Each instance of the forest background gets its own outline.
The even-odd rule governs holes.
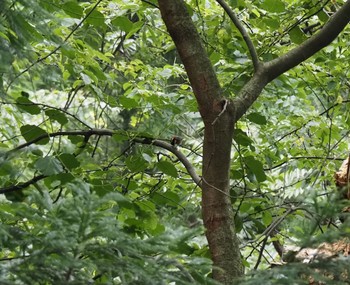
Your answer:
[[[349,154],[349,40],[350,1],[334,0],[296,1],[292,0],[218,1],[191,0],[129,1],[115,0],[83,1],[5,0],[0,2],[0,106],[1,110],[0,141],[0,224],[0,284],[261,284],[306,284],[310,283],[345,284],[349,271],[346,257],[302,264],[294,258],[304,248],[316,248],[321,244],[335,244],[348,236],[350,227],[344,211],[349,202],[335,185],[334,174]]]

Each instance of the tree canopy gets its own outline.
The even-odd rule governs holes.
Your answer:
[[[345,284],[350,273],[344,257],[305,265],[296,261],[303,250],[331,244],[348,239],[350,221],[346,217],[349,205],[348,168],[345,163],[343,184],[337,187],[333,175],[349,156],[349,42],[350,0],[261,0],[255,1],[233,0],[156,0],[87,0],[3,0],[0,4],[0,199],[0,284],[255,284],[265,280],[269,284]],[[349,254],[349,249],[344,248],[342,254]]]

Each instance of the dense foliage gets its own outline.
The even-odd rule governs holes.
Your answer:
[[[200,174],[203,127],[191,87],[174,45],[160,17],[156,1],[131,1],[115,0],[83,1],[5,0],[0,2],[0,111],[0,190],[2,194],[0,208],[0,262],[1,284],[172,284],[210,284],[210,261],[201,223],[200,191],[174,153],[151,144],[153,138],[169,143],[174,135],[184,137],[178,148]],[[234,136],[231,171],[231,200],[235,210],[235,225],[240,237],[245,266],[250,274],[246,285],[264,277],[273,284],[291,284],[292,279],[305,278],[299,273],[312,274],[299,265],[285,271],[279,268],[261,276],[253,269],[264,269],[283,260],[280,248],[293,245],[308,247],[315,246],[324,241],[331,242],[349,234],[349,223],[340,224],[338,217],[347,202],[341,201],[333,180],[333,174],[348,155],[349,141],[349,28],[329,46],[301,65],[289,71],[269,84],[251,110],[237,124]],[[341,5],[343,1],[324,1],[262,0],[256,1],[230,0],[230,4],[249,31],[261,58],[269,60],[293,48],[318,30]],[[213,1],[190,0],[188,7],[223,88],[229,97],[234,97],[250,76],[252,69],[243,38],[219,5]],[[343,261],[335,262],[333,273],[347,266]]]

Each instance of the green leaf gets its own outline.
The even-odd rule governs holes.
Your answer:
[[[273,218],[272,217],[271,213],[269,211],[265,211],[263,214],[262,219],[263,223],[265,226],[269,226],[271,223]]]
[[[118,27],[123,31],[127,33],[130,32],[133,27],[133,23],[126,17],[121,16],[112,20],[111,23],[113,26],[117,26]]]
[[[48,133],[39,127],[38,127],[34,125],[25,125],[20,128],[20,131],[26,142],[30,142],[35,141],[34,144],[44,145],[48,143],[50,139]]]
[[[244,157],[244,161],[247,166],[249,169],[255,176],[258,182],[262,182],[266,180],[266,175],[263,168],[263,164],[252,156],[246,156],[248,157]]]
[[[148,164],[147,162],[142,156],[138,155],[130,155],[126,160],[126,166],[133,172],[140,172],[146,169]]]
[[[318,14],[317,12],[317,16],[321,22],[322,21],[324,23],[328,21],[329,17],[327,13],[325,13],[322,9]]]
[[[247,115],[247,119],[252,122],[260,125],[265,125],[267,122],[266,117],[258,113],[251,113]]]
[[[59,159],[64,165],[68,170],[71,170],[80,166],[80,162],[78,161],[74,155],[67,153],[62,153],[59,157]]]
[[[127,39],[129,38],[140,30],[144,23],[140,21],[141,22],[137,22],[133,24],[133,28],[131,30],[127,35],[126,37]]]
[[[284,12],[285,10],[285,4],[280,0],[264,0],[262,6],[262,8],[270,12],[277,13]]]
[[[119,99],[121,104],[122,104],[123,107],[127,109],[131,109],[136,107],[138,106],[138,102],[135,100],[131,98],[128,98],[123,96]]]
[[[239,210],[241,213],[245,213],[249,211],[252,206],[251,203],[245,202],[243,202],[240,207]]]
[[[62,125],[64,125],[68,123],[68,120],[64,113],[61,112],[57,110],[49,109],[50,110],[46,110],[45,113],[50,119],[57,122]]]
[[[108,193],[112,192],[114,190],[113,186],[109,183],[106,183],[104,180],[100,179],[95,179],[90,182],[92,186],[93,190],[94,191],[98,194],[97,195],[101,196],[101,197],[107,194]]]
[[[52,187],[61,185],[61,186],[73,181],[75,177],[70,173],[58,173],[60,174],[53,175],[48,177],[44,179],[44,182],[47,187]]]
[[[175,178],[179,177],[178,176],[178,174],[177,170],[173,164],[167,161],[159,161],[156,165],[157,168],[165,174],[166,174]]]
[[[233,137],[236,142],[240,145],[244,146],[248,146],[252,144],[253,142],[247,135],[247,134],[240,129],[235,129],[234,131],[234,135]]]
[[[36,104],[30,100],[26,97],[25,96],[21,96],[16,99],[17,106],[22,110],[32,115],[35,115],[40,113],[41,111],[40,107]]]
[[[63,171],[63,168],[61,164],[57,158],[53,156],[46,156],[48,157],[40,158],[38,159],[35,164],[35,168],[41,172],[44,175],[48,176],[60,173]]]
[[[158,205],[167,205],[171,206],[176,207],[179,205],[180,199],[179,195],[170,190],[163,193],[161,193],[155,192],[152,196],[153,201]]]
[[[307,39],[305,35],[298,26],[294,28],[289,32],[289,34],[290,38],[293,43],[300,44]]]
[[[0,165],[0,176],[5,176],[9,175],[14,174],[17,172],[10,162],[8,161],[4,161],[2,162],[1,160]]]
[[[280,27],[280,23],[275,19],[265,18],[264,17],[262,21],[269,27],[276,30]]]
[[[5,196],[7,200],[8,200],[12,202],[23,202],[25,199],[27,195],[22,191],[16,191],[14,192],[4,193]]]
[[[243,221],[240,215],[238,214],[236,215],[235,215],[234,219],[234,223],[236,231],[239,232],[243,229]]]
[[[14,31],[16,32],[18,37],[22,39],[24,38],[29,41],[31,41],[34,39],[39,41],[43,39],[42,35],[38,32],[36,28],[35,28],[30,24],[28,22],[25,18],[18,13],[16,13],[16,17],[12,17],[13,21],[14,19],[13,25],[14,23],[15,27]]]
[[[91,12],[86,20],[86,22],[98,28],[99,27],[105,28],[105,19],[103,14],[95,9]],[[87,12],[88,13],[92,10],[90,9],[88,9]]]
[[[64,3],[62,6],[63,11],[68,15],[74,18],[78,18],[79,19],[83,17],[83,9],[79,4],[74,1],[71,1]]]
[[[124,133],[114,133],[116,134],[112,134],[114,135],[112,136],[115,141],[124,141],[129,140],[129,136]]]

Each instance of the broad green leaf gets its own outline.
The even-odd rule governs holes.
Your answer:
[[[267,122],[266,117],[260,114],[255,112],[256,113],[251,113],[247,115],[247,119],[252,122],[260,125],[265,125]]]
[[[40,114],[41,110],[41,108],[36,104],[30,100],[26,97],[25,96],[21,96],[16,99],[17,106],[22,110],[32,115]]]
[[[275,19],[267,18],[263,18],[263,20],[262,20],[267,26],[277,30],[280,27],[280,23]]]
[[[100,179],[93,179],[93,180],[89,182],[91,183],[93,191],[94,191],[98,194],[96,195],[102,196],[106,195],[106,194],[111,192],[114,190],[113,186],[109,183],[107,181],[107,184],[104,180]]]
[[[126,166],[133,172],[140,172],[146,169],[148,164],[147,162],[142,156],[138,155],[130,155],[126,160]]]
[[[56,157],[52,156],[46,156],[48,157],[40,158],[35,162],[35,168],[45,175],[48,176],[60,173],[63,171],[63,168],[60,162]]]
[[[175,178],[179,177],[178,176],[178,174],[177,170],[173,164],[173,163],[166,161],[159,161],[156,165],[157,168],[164,173]]]
[[[270,12],[280,13],[285,11],[285,4],[280,0],[264,0],[262,4],[262,8]]]
[[[75,177],[70,173],[58,173],[60,174],[52,175],[44,179],[44,182],[47,187],[54,187],[61,186],[73,181]]]
[[[243,202],[240,207],[239,210],[241,213],[245,213],[249,211],[252,206],[251,203],[247,202]]]
[[[39,127],[34,125],[25,125],[19,128],[22,135],[27,142],[32,142],[33,140],[35,144],[44,145],[48,143],[50,139],[48,133]]]
[[[160,193],[156,192],[152,195],[152,199],[156,205],[167,205],[177,207],[179,204],[180,198],[177,194],[172,191],[167,191],[163,193]]]
[[[248,157],[244,157],[244,161],[247,166],[249,169],[255,176],[258,182],[262,182],[266,180],[266,175],[263,168],[263,164],[252,156],[246,156]]]
[[[86,20],[86,22],[96,27],[97,28],[105,28],[105,18],[103,14],[97,10],[96,9],[91,12]],[[88,13],[92,10],[90,9],[85,12]]]
[[[291,39],[293,43],[300,44],[307,39],[305,35],[299,27],[298,26],[294,28],[289,32],[290,39]]]
[[[127,39],[134,35],[136,33],[140,30],[144,23],[142,22],[138,22],[134,23],[132,28],[129,33],[128,33],[126,37]]]
[[[15,174],[16,172],[15,168],[13,167],[11,163],[7,161],[2,161],[4,162],[0,162],[0,176],[6,176],[11,174]]]
[[[66,14],[74,18],[78,18],[79,19],[83,17],[83,9],[77,2],[73,1],[68,1],[70,2],[65,2],[62,6],[63,9]]]
[[[268,211],[264,211],[262,216],[262,220],[265,226],[269,226],[271,223],[273,218],[272,217],[271,213]]]
[[[252,144],[253,142],[247,135],[247,134],[240,129],[235,129],[234,131],[234,135],[233,137],[236,142],[240,145],[244,146],[248,146]]]
[[[324,22],[324,23],[328,21],[329,17],[327,13],[325,13],[322,9],[321,11],[317,13],[317,17],[318,17],[320,21]]]
[[[4,194],[7,200],[8,200],[12,202],[23,202],[25,199],[27,195],[22,191],[17,191],[13,192],[9,192]]]
[[[62,125],[64,125],[68,123],[68,119],[67,119],[66,115],[58,110],[50,109],[49,109],[45,111],[45,113],[50,119],[55,121]]]
[[[133,23],[126,17],[121,16],[116,18],[111,21],[111,24],[118,27],[123,31],[127,33],[130,32],[133,26]]]
[[[244,175],[243,171],[239,170],[232,170],[231,173],[231,178],[234,179],[241,179],[245,176]]]
[[[78,161],[74,155],[67,153],[61,153],[63,154],[59,155],[59,159],[68,170],[71,170],[80,166],[80,162]]]
[[[135,100],[131,98],[128,98],[124,96],[123,96],[120,99],[119,98],[120,102],[124,108],[129,109],[130,109],[134,108],[138,106],[138,102]]]

